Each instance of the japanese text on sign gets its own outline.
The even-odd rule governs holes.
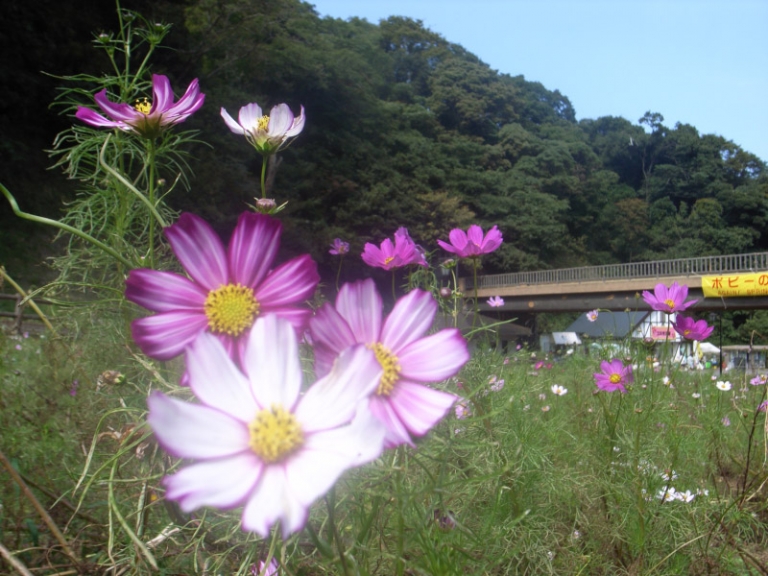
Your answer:
[[[704,297],[737,297],[760,296],[768,296],[768,272],[755,273],[726,274],[717,276],[708,276],[702,277],[702,288]]]

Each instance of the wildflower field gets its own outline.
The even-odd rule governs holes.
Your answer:
[[[202,136],[182,127],[205,103],[204,87],[193,78],[177,99],[167,76],[150,73],[148,62],[169,28],[120,10],[120,30],[93,40],[113,65],[115,76],[62,78],[61,104],[76,123],[57,138],[52,155],[68,177],[81,183],[82,191],[57,220],[25,212],[5,185],[0,190],[18,217],[56,229],[63,251],[51,259],[56,281],[28,293],[1,267],[2,287],[17,291],[45,322],[45,328],[0,331],[0,556],[4,572],[25,575],[267,575],[768,574],[766,519],[766,376],[684,369],[673,358],[670,342],[625,342],[620,357],[590,355],[580,348],[552,358],[521,343],[499,343],[495,325],[458,329],[460,316],[479,312],[476,294],[460,292],[457,261],[476,278],[483,258],[503,245],[503,229],[476,225],[444,231],[434,245],[419,245],[404,226],[353,255],[347,238],[327,239],[336,270],[321,270],[310,254],[282,254],[290,208],[273,182],[279,153],[299,139],[308,119],[303,106],[243,104],[236,119],[221,107],[222,124],[256,154],[262,168],[253,205],[245,205],[230,233],[223,237],[199,214],[175,212],[169,199],[194,181],[185,146]],[[674,283],[643,294],[642,306],[668,314],[669,322],[686,341],[702,341],[713,329],[697,317],[687,287]],[[355,256],[371,268],[366,278],[340,282],[345,259]],[[141,62],[132,59],[132,45],[144,47]],[[589,320],[611,312],[591,310]],[[497,295],[487,305],[503,307]]]

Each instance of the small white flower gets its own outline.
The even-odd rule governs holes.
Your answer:
[[[716,386],[719,390],[723,391],[727,391],[731,390],[732,386],[732,384],[728,381],[716,381]]]
[[[676,491],[674,487],[669,487],[660,490],[657,494],[657,498],[665,502],[669,502],[673,501],[677,499],[677,495]]]
[[[689,489],[684,492],[677,492],[676,495],[677,499],[683,502],[688,503],[689,503],[694,500],[695,496],[695,494],[691,493]]]
[[[660,475],[663,480],[667,482],[675,480],[678,478],[678,473],[677,475],[676,471],[672,470],[671,471],[667,470],[667,471],[661,473]]]
[[[694,399],[698,399],[702,396],[700,395],[702,394],[696,392],[692,393],[692,396]]]
[[[568,391],[567,389],[560,385],[554,384],[551,388],[552,393],[559,396],[565,395]]]

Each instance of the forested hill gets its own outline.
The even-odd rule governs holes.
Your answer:
[[[231,134],[218,115],[222,105],[235,115],[241,105],[255,101],[266,107],[285,101],[295,110],[303,103],[308,120],[304,132],[282,156],[272,192],[279,202],[288,201],[286,242],[292,251],[308,250],[321,262],[328,262],[327,245],[335,236],[352,242],[351,264],[358,265],[363,242],[380,240],[406,225],[417,242],[430,248],[453,227],[476,222],[486,226],[497,224],[505,236],[503,248],[484,264],[487,271],[532,269],[752,251],[768,249],[765,227],[768,208],[768,176],[764,162],[721,136],[700,134],[693,125],[666,126],[662,114],[649,112],[641,120],[610,117],[577,121],[568,96],[522,77],[497,73],[464,48],[407,18],[392,17],[375,25],[363,20],[321,19],[310,4],[294,0],[160,0],[156,2],[123,2],[123,6],[174,24],[170,46],[153,65],[153,71],[170,75],[178,95],[195,76],[207,96],[204,108],[184,126],[201,130],[201,138],[213,146],[196,148],[191,190],[170,200],[175,207],[200,213],[225,231],[257,192],[261,161],[242,139]],[[51,173],[40,174],[46,185],[36,186],[22,150],[49,147],[56,131],[66,124],[47,108],[55,94],[55,81],[38,75],[41,69],[53,74],[71,73],[74,67],[94,73],[104,64],[88,46],[93,37],[81,30],[88,24],[91,31],[116,28],[114,14],[59,10],[60,2],[14,3],[13,18],[4,17],[2,44],[27,45],[41,60],[3,58],[2,77],[6,87],[33,80],[38,89],[24,98],[3,96],[0,123],[7,137],[1,148],[2,179],[30,209],[52,213]],[[56,15],[56,30],[46,22],[45,9]],[[12,222],[4,205],[0,217],[3,227]]]

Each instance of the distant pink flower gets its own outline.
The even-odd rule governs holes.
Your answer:
[[[304,107],[301,106],[299,115],[295,117],[287,104],[282,103],[273,107],[268,115],[264,115],[260,106],[256,103],[250,103],[240,108],[238,119],[236,122],[222,106],[220,114],[228,127],[233,133],[245,136],[246,140],[262,155],[271,155],[288,146],[302,131],[305,124]]]
[[[498,296],[494,296],[488,299],[488,305],[491,307],[500,307],[504,305],[504,299]]]
[[[454,409],[455,417],[460,420],[466,418],[470,415],[470,411],[465,401],[456,403]]]
[[[502,390],[505,384],[505,379],[499,379],[494,375],[489,378],[490,390],[494,392],[498,392],[498,391]]]
[[[290,321],[297,330],[303,330],[310,315],[309,309],[296,307],[313,294],[319,279],[316,265],[308,255],[297,257],[271,270],[279,246],[282,224],[270,216],[245,211],[240,217],[226,249],[216,233],[203,219],[185,212],[175,224],[165,229],[165,234],[174,252],[191,279],[171,272],[142,269],[131,271],[126,281],[125,298],[158,314],[133,321],[132,337],[146,355],[165,361],[180,354],[200,332],[210,331],[219,338],[236,361],[241,358],[247,332],[259,316],[271,312]]]
[[[545,366],[545,364],[543,361],[539,361],[534,365],[534,369],[537,370],[539,370]]]
[[[303,373],[299,353],[297,336],[289,322],[271,314],[258,319],[249,333],[241,371],[233,362],[218,339],[202,332],[185,351],[191,391],[200,403],[187,402],[156,391],[149,396],[147,420],[161,446],[175,457],[194,461],[163,480],[168,500],[176,501],[185,513],[206,506],[228,509],[243,505],[242,528],[265,537],[279,520],[284,538],[304,527],[312,503],[330,489],[343,472],[379,457],[383,448],[384,428],[365,407],[366,397],[377,388],[382,371],[373,353],[359,345],[342,353],[332,371],[302,392]]]
[[[335,238],[333,242],[329,251],[330,255],[335,255],[342,256],[348,253],[350,246],[348,242],[343,241],[339,238]]]
[[[671,323],[677,333],[689,340],[696,341],[700,341],[704,340],[710,336],[714,329],[714,326],[708,326],[705,320],[701,320],[695,321],[692,317],[677,316],[677,320]]]
[[[427,267],[427,263],[423,253],[413,241],[405,228],[401,227],[396,231],[394,243],[388,238],[383,241],[379,247],[366,242],[362,256],[363,261],[370,266],[390,270],[414,264]]]
[[[251,568],[251,576],[278,576],[278,567],[277,563],[274,558],[273,558],[267,566],[264,561],[260,561],[258,567],[254,564]]]
[[[145,99],[137,101],[134,105],[123,103],[113,103],[107,97],[107,90],[105,89],[96,94],[94,98],[97,104],[111,119],[105,117],[89,108],[78,107],[75,116],[82,121],[93,126],[118,129],[136,133],[146,138],[155,138],[167,127],[183,122],[204,104],[205,95],[200,93],[197,79],[193,80],[184,95],[174,104],[173,100],[174,96],[168,78],[162,75],[152,75],[153,101]]]
[[[441,419],[457,399],[455,395],[434,389],[425,384],[432,382],[438,382],[456,375],[469,358],[467,344],[458,329],[448,328],[427,336],[438,308],[437,303],[430,293],[416,289],[398,300],[387,318],[382,321],[382,300],[372,279],[343,285],[336,299],[335,307],[328,303],[324,304],[310,321],[310,332],[314,345],[316,373],[321,376],[329,372],[339,352],[357,343],[362,343],[374,351],[384,371],[378,388],[370,399],[370,409],[387,428],[386,447],[392,447],[403,443],[413,445],[411,437],[424,435]]]
[[[757,410],[761,412],[768,412],[768,400],[764,400],[758,407]]]
[[[14,348],[18,351],[21,351],[22,349],[22,348],[21,344],[16,344]]]
[[[600,312],[596,309],[586,313],[586,317],[588,321],[593,322],[597,320],[599,313]]]
[[[608,392],[613,392],[619,389],[622,393],[626,393],[625,385],[633,381],[632,370],[631,366],[625,366],[620,359],[614,359],[610,361],[602,361],[600,367],[602,372],[594,374],[596,384],[599,389]]]
[[[456,254],[462,258],[472,258],[493,252],[499,248],[502,243],[503,239],[502,235],[495,225],[484,235],[481,227],[477,225],[471,225],[466,233],[460,229],[453,229],[449,235],[450,244],[441,240],[437,240],[438,244],[447,251]]]
[[[723,426],[727,427],[731,425],[731,422],[728,416],[724,416],[721,420],[721,422]]]
[[[657,284],[652,295],[649,291],[643,291],[642,295],[644,300],[652,309],[669,313],[680,312],[695,304],[697,300],[685,302],[688,295],[688,286],[684,285],[680,286],[677,282],[673,282],[669,289],[662,283]]]
[[[768,375],[764,374],[759,374],[749,381],[751,385],[765,385],[768,380]]]

